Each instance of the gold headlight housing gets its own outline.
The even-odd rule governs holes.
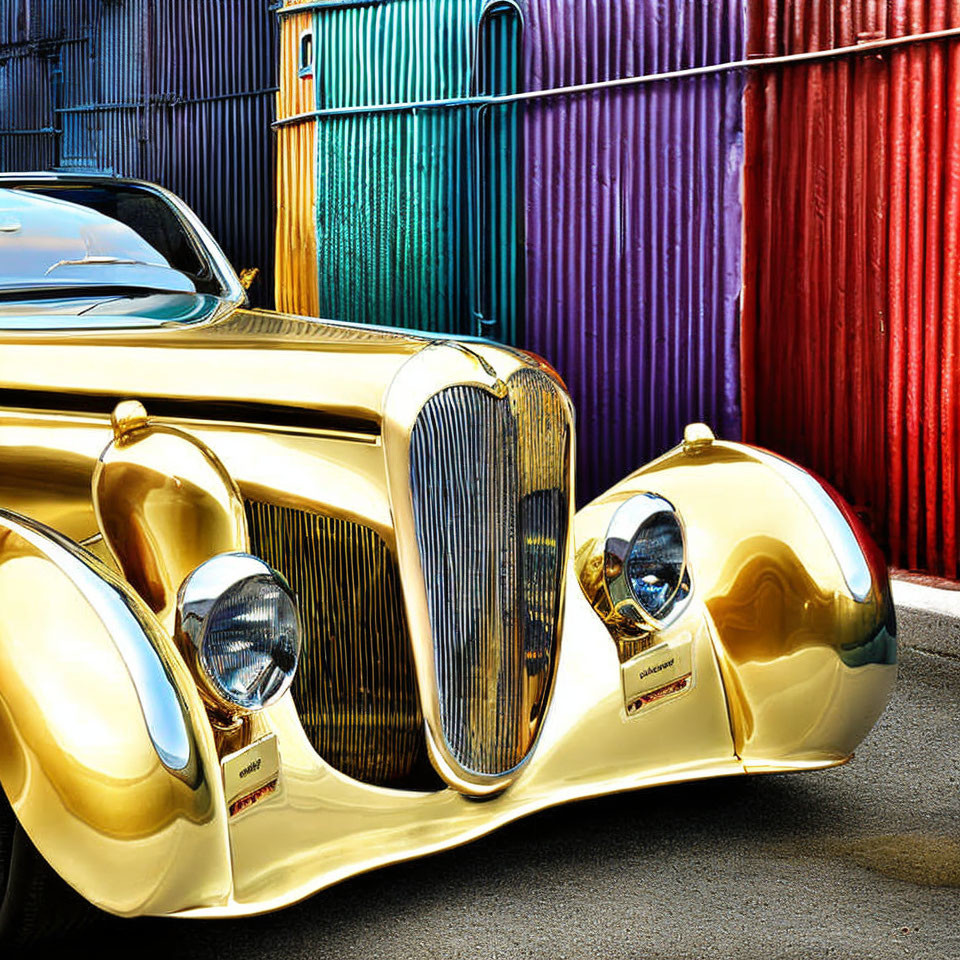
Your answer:
[[[689,599],[692,584],[688,568],[683,524],[674,506],[664,498],[652,493],[634,495],[620,505],[611,518],[604,541],[603,578],[613,614],[641,627],[659,629],[676,616]]]

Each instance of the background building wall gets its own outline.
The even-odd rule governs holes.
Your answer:
[[[893,564],[957,576],[958,414],[958,254],[960,250],[960,40],[956,38],[897,47],[884,52],[752,71],[746,92],[745,241],[743,321],[744,415],[746,438],[781,451],[830,479],[867,519]],[[750,0],[750,46],[753,54],[778,55],[848,46],[879,37],[896,37],[960,26],[960,4],[943,0],[832,0],[820,4]]]
[[[317,263],[317,242],[316,119],[309,119],[298,123],[276,128],[277,157],[276,276],[275,304],[278,310],[316,316],[320,314]],[[295,12],[285,13],[280,25],[279,89],[277,96],[277,117],[291,117],[316,110],[315,79],[313,71],[300,71],[301,39],[315,30],[313,10],[295,11],[297,4],[288,2],[287,7]]]
[[[210,227],[236,268],[259,267],[263,274],[250,293],[257,302],[272,303],[275,193],[273,120],[278,54],[275,17],[263,0],[7,0],[0,15],[0,170],[97,170],[155,181],[182,195]]]
[[[470,94],[479,0],[389,0],[371,3],[310,3],[316,60],[313,109],[322,113],[314,121],[302,120],[296,126],[316,126],[315,165],[306,171],[284,157],[289,139],[281,140],[281,169],[290,176],[280,188],[282,195],[298,190],[305,206],[312,198],[302,184],[314,179],[316,209],[307,212],[315,226],[319,315],[338,319],[461,334],[473,333],[470,200],[474,171],[471,111],[462,104],[438,107],[437,102],[464,98]],[[301,16],[281,16],[285,52],[292,51],[303,28]],[[296,58],[282,60],[284,84],[305,86]],[[290,235],[279,234],[278,245],[299,258]],[[419,110],[397,106],[416,102],[428,104]],[[285,138],[293,126],[279,126]]]
[[[741,236],[740,206],[742,72],[727,72],[531,102],[526,108],[527,286],[526,344],[556,365],[567,381],[578,408],[581,495],[593,496],[628,472],[677,443],[687,422],[707,421],[721,437],[740,437],[738,313]],[[729,63],[743,58],[743,25],[739,0],[595,0],[531,0],[528,6],[525,46],[527,89],[545,89]]]
[[[579,419],[579,500],[587,499],[679,440],[686,422],[705,419],[723,436],[740,436],[738,324],[742,75],[740,71],[498,105],[477,103],[477,95],[536,91],[740,60],[744,50],[740,0],[533,0],[517,3],[470,0],[389,0],[377,3],[312,3],[317,41],[317,251],[320,314],[341,319],[499,338],[545,355],[566,379],[577,404]],[[281,142],[281,176],[304,182]],[[293,233],[277,240],[294,258]],[[282,64],[286,83],[296,65]]]

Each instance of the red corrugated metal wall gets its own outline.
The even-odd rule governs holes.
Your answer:
[[[823,61],[759,69],[749,79],[745,96],[744,273],[742,340],[744,430],[747,438],[788,455],[830,479],[866,517],[893,564],[956,577],[958,566],[957,516],[958,474],[958,255],[960,251],[960,40],[931,40]],[[869,40],[960,27],[960,0],[749,0],[748,50],[766,56],[830,49]]]

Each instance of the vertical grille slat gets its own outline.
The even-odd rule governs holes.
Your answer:
[[[539,371],[523,370],[509,379],[504,399],[474,386],[452,386],[432,397],[422,409],[411,436],[411,481],[417,537],[432,628],[442,727],[449,749],[463,768],[482,775],[502,775],[517,766],[530,750],[537,733],[551,679],[559,627],[561,584],[568,526],[570,433],[562,396],[549,377]]]
[[[252,550],[286,577],[296,594],[303,623],[303,648],[292,692],[304,730],[318,754],[333,767],[358,780],[379,785],[432,790],[441,786],[427,758],[423,717],[419,701],[398,569],[384,541],[373,531],[358,524],[301,510],[248,499],[245,503]]]

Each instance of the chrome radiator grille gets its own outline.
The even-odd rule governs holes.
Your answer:
[[[411,480],[417,538],[427,593],[444,736],[454,758],[466,770],[485,775],[503,774],[519,764],[534,743],[552,676],[558,634],[569,503],[570,431],[562,396],[550,378],[538,371],[522,370],[509,379],[504,399],[473,386],[453,386],[432,397],[420,412],[411,437]]]
[[[303,624],[303,648],[292,692],[304,730],[318,754],[341,772],[367,783],[432,790],[440,786],[427,757],[423,717],[419,702],[400,582],[395,560],[379,536],[361,525],[283,506],[248,500],[246,508],[252,551],[285,575],[297,596]]]

